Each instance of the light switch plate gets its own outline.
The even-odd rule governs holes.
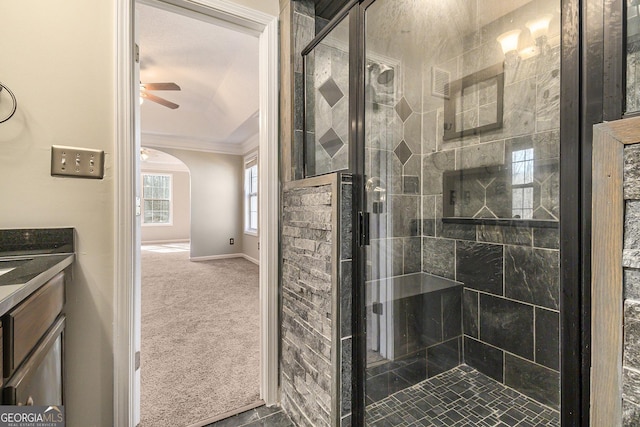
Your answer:
[[[85,178],[102,179],[104,175],[104,151],[98,150],[53,145],[51,149],[51,176],[69,176]]]

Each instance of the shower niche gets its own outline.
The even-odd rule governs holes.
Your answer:
[[[443,193],[442,215],[443,221],[451,223],[504,224],[536,225],[542,227],[558,227],[558,207],[553,196],[557,196],[559,159],[535,160],[533,148],[512,151],[511,161],[501,166],[491,166],[443,172]]]

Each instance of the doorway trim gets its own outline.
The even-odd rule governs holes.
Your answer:
[[[133,427],[136,423],[135,380],[136,366],[134,329],[136,296],[135,287],[140,275],[135,246],[139,240],[136,224],[136,175],[138,142],[135,129],[136,113],[135,57],[134,40],[135,0],[116,0],[116,58],[115,62],[116,94],[115,110],[116,130],[116,141],[113,154],[115,203],[114,222],[114,266],[115,270],[114,299],[113,355],[114,359],[113,425]],[[268,406],[279,402],[278,373],[278,227],[279,223],[278,138],[279,109],[278,56],[278,18],[225,0],[161,0],[166,3],[199,11],[206,10],[207,14],[234,25],[238,25],[257,32],[259,40],[260,145],[259,156],[259,195],[261,248],[260,255],[260,347],[261,397]]]
[[[628,118],[594,125],[593,132],[592,243],[591,269],[592,273],[591,293],[592,301],[591,311],[592,345],[590,403],[590,415],[591,425],[620,425],[623,421],[623,394],[624,315],[623,256],[624,244],[623,240],[625,224],[625,199],[623,191],[624,175],[625,145],[636,144],[640,141],[640,117]]]

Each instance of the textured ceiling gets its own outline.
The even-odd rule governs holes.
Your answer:
[[[163,141],[163,145],[181,146],[183,142],[191,146],[199,145],[204,148],[230,144],[240,146],[256,135],[259,129],[258,118],[259,103],[258,96],[258,39],[254,36],[218,25],[206,20],[137,3],[136,8],[140,50],[140,79],[142,83],[165,82],[175,82],[181,87],[182,91],[153,91],[152,93],[180,105],[178,109],[172,110],[147,100],[141,106],[141,129],[143,145],[151,139]]]

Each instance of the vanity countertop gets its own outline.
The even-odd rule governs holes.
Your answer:
[[[71,265],[75,257],[73,251],[73,228],[64,228],[62,229],[20,229],[0,230],[0,317],[60,272]]]

